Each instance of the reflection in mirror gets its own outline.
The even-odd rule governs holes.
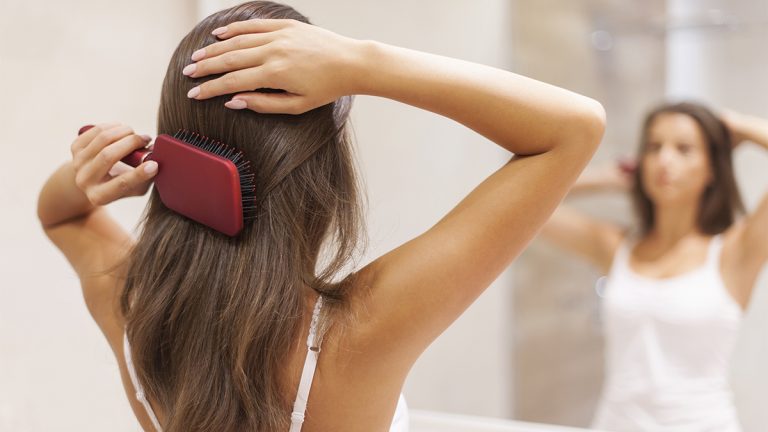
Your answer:
[[[768,179],[763,174],[768,163],[768,59],[760,54],[768,41],[768,8],[763,1],[605,1],[581,2],[516,2],[513,17],[515,64],[525,74],[592,95],[605,104],[609,121],[604,143],[591,164],[538,238],[518,261],[514,273],[514,418],[523,420],[615,430],[762,430],[768,418],[755,401],[765,398],[768,377],[757,359],[768,359],[763,329],[768,321],[763,270],[766,257],[768,214]],[[699,101],[704,105],[667,106],[644,122],[647,113],[664,102]],[[740,212],[739,193],[743,196],[746,212]]]

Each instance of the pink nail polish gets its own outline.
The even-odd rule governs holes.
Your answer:
[[[193,61],[197,61],[205,57],[205,48],[200,48],[202,49],[199,49],[192,54],[191,59]]]
[[[227,27],[225,26],[223,27],[219,27],[212,31],[212,35],[218,36],[223,34],[227,32]]]
[[[158,166],[157,162],[153,161],[148,161],[144,168],[145,173],[150,174],[152,174],[156,172],[158,168]]]
[[[239,99],[234,99],[225,103],[225,107],[236,110],[243,109],[247,107],[247,103],[245,100]]]
[[[189,76],[193,74],[196,71],[197,65],[193,63],[186,66],[182,71],[183,75]]]
[[[195,98],[200,94],[200,90],[199,86],[191,89],[187,94],[188,98]]]

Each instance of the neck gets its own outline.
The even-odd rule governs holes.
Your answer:
[[[666,244],[674,244],[686,237],[693,235],[701,235],[698,225],[697,219],[698,213],[698,205],[695,203],[678,203],[680,204],[655,205],[655,214],[654,225],[647,236]]]

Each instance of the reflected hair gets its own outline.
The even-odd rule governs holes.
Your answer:
[[[655,120],[660,116],[666,114],[682,114],[688,116],[696,122],[704,138],[713,179],[704,191],[700,199],[697,220],[698,229],[704,234],[715,235],[722,233],[732,225],[738,216],[745,211],[734,176],[732,157],[732,140],[728,126],[709,109],[701,104],[690,102],[681,102],[660,105],[648,113],[643,124],[641,138],[637,160],[641,161],[647,150],[649,138],[649,130]],[[640,223],[641,232],[645,235],[655,227],[655,211],[653,202],[643,188],[642,162],[638,164],[631,193],[634,209]]]
[[[253,18],[309,20],[288,6],[266,1],[253,1],[221,11],[204,19],[183,38],[172,56],[162,88],[157,134],[170,134],[185,128],[242,150],[252,163],[255,175],[257,213],[236,238],[230,238],[165,208],[154,188],[141,222],[138,240],[128,257],[126,279],[120,303],[138,377],[162,418],[162,428],[168,432],[209,431],[275,431],[288,429],[295,389],[286,388],[285,361],[303,330],[306,293],[313,289],[326,300],[322,322],[326,329],[332,317],[344,314],[354,274],[344,274],[359,252],[362,221],[351,141],[347,129],[351,98],[345,97],[300,115],[268,115],[223,107],[230,95],[200,101],[187,98],[187,90],[217,76],[194,79],[181,74],[194,51],[217,41],[210,31],[220,26]]]

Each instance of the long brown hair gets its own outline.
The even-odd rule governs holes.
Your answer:
[[[689,102],[671,104],[665,104],[657,107],[647,114],[643,126],[638,156],[638,164],[631,193],[635,211],[640,221],[642,234],[646,234],[654,227],[655,221],[654,205],[647,193],[643,190],[641,161],[648,145],[648,135],[651,125],[657,117],[663,114],[675,113],[687,115],[695,121],[705,138],[713,179],[701,196],[697,224],[702,233],[715,235],[723,232],[733,224],[737,216],[745,211],[734,177],[732,158],[732,138],[727,127],[711,110],[700,104]]]
[[[236,238],[229,238],[167,209],[153,189],[143,218],[137,243],[128,259],[128,274],[120,302],[139,380],[145,387],[146,395],[164,415],[163,429],[168,432],[211,431],[287,431],[295,389],[284,389],[285,361],[301,331],[307,286],[322,294],[331,312],[343,310],[352,279],[341,274],[357,251],[361,215],[351,146],[346,127],[351,98],[346,97],[301,115],[262,115],[247,110],[235,111],[224,107],[227,95],[200,102],[186,97],[187,90],[211,77],[193,80],[180,73],[194,51],[216,41],[210,31],[231,22],[257,18],[287,18],[308,22],[307,18],[287,6],[265,1],[250,2],[213,14],[197,25],[181,42],[172,56],[163,85],[158,120],[158,134],[172,134],[180,129],[194,131],[243,150],[252,163],[256,174],[257,215]]]

